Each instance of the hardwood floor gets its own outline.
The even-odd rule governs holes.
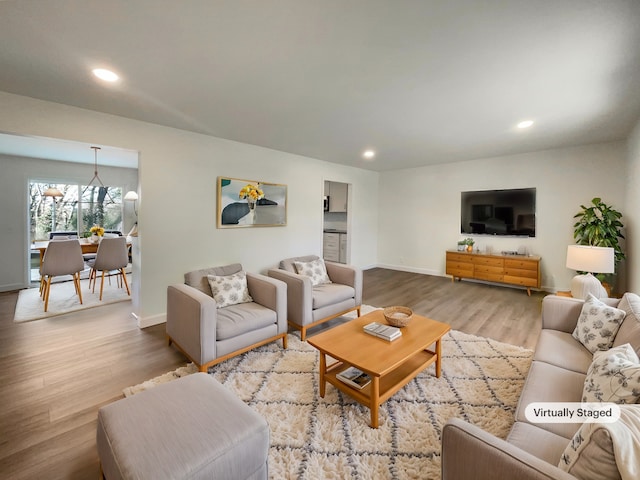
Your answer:
[[[187,362],[176,349],[166,347],[163,324],[140,330],[130,312],[129,301],[42,320],[17,324],[13,322],[17,292],[0,293],[0,479],[96,479],[99,473],[95,438],[97,411],[100,406],[122,398],[122,389],[174,369]],[[545,293],[532,293],[531,298],[522,290],[463,282],[452,283],[450,279],[375,268],[365,272],[363,303],[377,306],[404,305],[423,315],[448,323],[455,329],[530,348],[534,348],[540,328],[540,303]],[[310,331],[310,335],[330,325]]]

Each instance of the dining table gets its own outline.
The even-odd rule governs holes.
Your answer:
[[[83,255],[87,254],[96,253],[98,249],[99,242],[95,243],[91,241],[87,238],[82,238],[78,240],[80,244]],[[46,250],[51,240],[44,241],[36,241],[32,243],[31,248],[32,251],[38,250],[39,252],[40,266],[42,266],[43,261]],[[130,247],[131,243],[127,241],[127,246]]]

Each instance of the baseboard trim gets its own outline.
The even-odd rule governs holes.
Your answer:
[[[141,317],[133,313],[132,314],[138,321],[138,325],[141,329],[160,324],[166,323],[166,313],[159,314],[151,316],[145,317]]]
[[[445,275],[438,271],[429,269],[412,267],[403,265],[381,264],[377,264],[376,267],[380,268],[384,268],[399,271],[404,271],[412,273],[425,274],[427,275],[444,277]]]

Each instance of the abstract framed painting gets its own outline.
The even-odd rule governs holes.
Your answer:
[[[218,177],[217,194],[217,228],[224,228],[263,227],[274,226],[285,226],[287,221],[287,185],[278,184],[254,180],[241,179],[226,177]]]

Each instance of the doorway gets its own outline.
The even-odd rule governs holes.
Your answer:
[[[346,183],[325,180],[324,182],[323,217],[323,259],[346,264],[350,262],[350,248],[349,225],[351,185]]]

